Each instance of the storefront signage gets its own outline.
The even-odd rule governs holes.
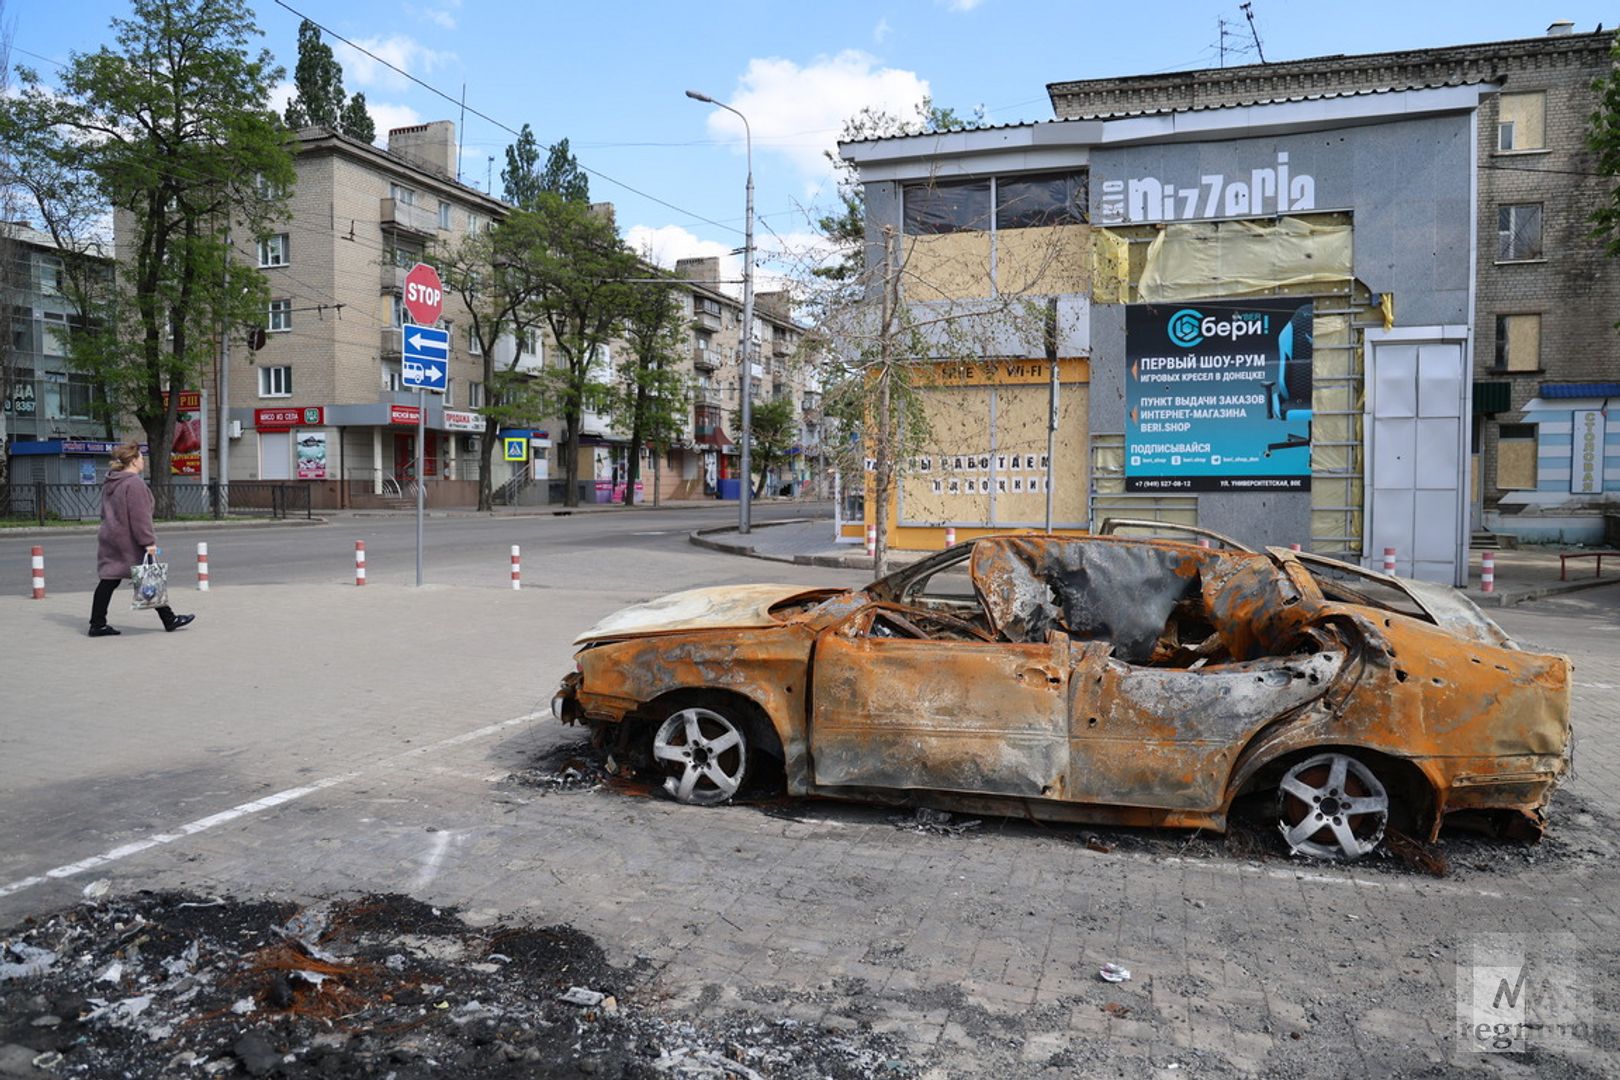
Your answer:
[[[416,406],[410,405],[390,404],[389,409],[389,423],[392,425],[417,426],[420,420],[420,409]]]
[[[1309,490],[1312,417],[1313,304],[1308,300],[1259,300],[1244,302],[1132,305],[1127,308],[1125,484],[1131,492],[1260,490]]]
[[[284,407],[282,408],[263,408],[254,410],[254,425],[257,430],[284,430],[299,426],[320,426],[324,424],[324,407]]]
[[[1292,174],[1287,151],[1278,151],[1274,162],[1236,175],[1210,174],[1169,177],[1137,176],[1120,179],[1101,179],[1098,222],[1105,225],[1130,223],[1165,222],[1263,216],[1316,209],[1316,178],[1308,173]]]
[[[1050,382],[1051,371],[1048,361],[1037,359],[1000,359],[984,361],[953,361],[937,365],[939,381],[948,386],[973,385],[1043,385]],[[1085,358],[1064,358],[1059,361],[1059,382],[1064,383],[1083,383],[1089,380],[1089,360]]]
[[[89,455],[110,454],[120,443],[112,441],[90,440],[63,440],[60,445],[60,452],[65,455],[70,454],[82,454]],[[141,449],[144,455],[148,447],[143,443]]]
[[[482,416],[474,412],[445,409],[443,413],[443,425],[446,430],[479,432],[483,430],[484,424]]]
[[[11,395],[4,402],[4,411],[21,416],[35,416],[37,404],[33,381],[24,379],[13,384]]]
[[[1576,494],[1597,494],[1603,491],[1603,482],[1606,424],[1604,414],[1599,410],[1575,410],[1573,414],[1573,430],[1570,491]]]

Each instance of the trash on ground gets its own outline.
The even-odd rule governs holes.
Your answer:
[[[890,818],[891,823],[900,829],[938,835],[958,835],[981,826],[982,820],[975,818],[958,818],[945,811],[928,808],[917,808],[911,817],[897,816]]]
[[[1101,980],[1112,983],[1120,983],[1131,980],[1132,976],[1130,970],[1120,965],[1110,962],[1103,965],[1099,973]]]

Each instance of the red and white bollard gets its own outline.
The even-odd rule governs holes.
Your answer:
[[[865,549],[867,556],[875,558],[877,533],[875,524],[869,524],[866,526],[865,539]]]
[[[945,529],[945,547],[949,548],[956,544],[956,531],[955,527],[947,526]]]
[[[197,587],[199,591],[209,591],[209,574],[207,542],[198,542],[197,547]]]
[[[34,545],[31,549],[32,593],[32,599],[45,599],[44,559],[42,546]]]
[[[1289,550],[1293,552],[1298,552],[1302,551],[1302,546],[1298,543],[1291,543],[1289,546]]]
[[[355,545],[355,585],[360,586],[366,585],[366,558],[364,541],[356,540]]]
[[[1391,575],[1395,574],[1396,568],[1396,547],[1385,547],[1383,550],[1383,572]]]
[[[520,545],[511,545],[511,587],[515,590],[521,589],[520,580],[521,575],[520,564]]]
[[[1197,542],[1198,546],[1205,549],[1209,549],[1212,545],[1210,540],[1207,538],[1200,538]]]
[[[1481,592],[1486,593],[1494,593],[1494,578],[1495,562],[1494,551],[1487,550],[1482,552],[1481,579]]]

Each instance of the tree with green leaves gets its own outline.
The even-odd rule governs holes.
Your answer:
[[[500,173],[503,186],[503,198],[509,204],[528,209],[533,207],[536,197],[542,189],[541,181],[538,169],[540,153],[537,141],[530,125],[525,122],[520,131],[516,142],[507,146],[505,152],[507,165]]]
[[[768,477],[772,469],[791,462],[791,452],[798,435],[798,414],[791,396],[784,395],[767,400],[754,402],[751,407],[749,433],[751,453],[750,467],[758,470],[759,478],[755,493],[762,496],[766,493]],[[733,410],[731,421],[735,429],[742,430],[741,409]]]
[[[1593,235],[1605,241],[1605,252],[1612,257],[1620,256],[1620,33],[1616,33],[1610,55],[1617,64],[1607,75],[1595,82],[1593,88],[1599,94],[1599,105],[1590,120],[1587,143],[1597,156],[1597,172],[1612,182],[1604,203],[1592,215]]]
[[[97,230],[109,205],[114,211],[120,258],[110,284],[89,259],[66,257],[67,288],[82,320],[69,339],[72,364],[102,382],[112,416],[133,415],[147,435],[153,485],[166,494],[179,397],[166,389],[197,387],[211,363],[220,326],[263,324],[269,296],[262,273],[228,258],[227,229],[261,238],[286,212],[286,195],[295,180],[287,132],[269,106],[270,91],[282,75],[267,51],[249,52],[249,40],[260,35],[243,0],[133,0],[131,17],[112,21],[117,46],[70,56],[53,89],[30,69],[19,69],[20,93],[0,103],[0,136],[12,149],[16,180],[28,189],[48,230],[68,255],[86,255],[107,239]]]
[[[570,151],[568,138],[563,138],[549,148],[546,164],[539,177],[540,190],[553,193],[571,202],[586,204],[590,202],[588,176]]]
[[[543,382],[534,374],[534,357],[529,342],[537,336],[539,313],[536,304],[538,290],[530,256],[542,239],[535,213],[520,208],[482,232],[468,234],[457,242],[435,249],[432,257],[447,291],[459,297],[468,312],[470,335],[479,343],[485,399],[481,412],[484,419],[477,507],[485,512],[493,508],[493,470],[499,430],[533,422],[544,410]]]
[[[606,354],[634,303],[636,286],[626,279],[643,276],[638,258],[622,243],[611,216],[548,189],[537,195],[533,212],[537,233],[527,255],[534,282],[534,310],[556,346],[556,363],[547,365],[542,375],[544,392],[554,412],[562,417],[567,434],[562,448],[566,506],[578,505],[579,444],[584,413],[604,410],[610,401]]]
[[[369,143],[376,139],[375,125],[367,110],[364,95],[358,93],[346,99],[341,67],[332,48],[323,41],[319,27],[306,18],[300,24],[298,32],[298,59],[294,74],[295,94],[284,111],[284,121],[293,130],[311,126],[323,127]]]
[[[643,446],[650,445],[656,454],[666,452],[671,439],[683,430],[690,402],[689,389],[681,364],[690,345],[689,326],[681,293],[675,285],[638,283],[631,292],[621,335],[630,355],[617,367],[610,397],[610,413],[618,430],[629,432],[627,483],[624,504],[633,505],[635,486],[640,477],[640,457]],[[645,276],[655,275],[650,266],[642,268]]]

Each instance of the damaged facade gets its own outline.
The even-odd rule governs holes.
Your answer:
[[[972,326],[971,304],[1012,297],[1055,309],[1055,334],[979,331],[979,353],[939,355],[940,365],[971,363],[991,386],[938,384],[926,394],[932,447],[905,468],[892,506],[890,543],[899,548],[939,547],[945,525],[964,537],[1042,524],[1021,512],[1019,494],[1053,490],[1056,529],[1086,529],[1114,514],[1215,528],[1253,546],[1292,545],[1362,563],[1393,546],[1400,575],[1461,585],[1466,576],[1477,203],[1474,187],[1480,102],[1500,88],[1482,75],[1457,84],[1155,112],[845,143],[841,154],[858,168],[865,196],[869,261],[885,257],[875,238],[897,233],[905,304]],[[1048,386],[1035,385],[1028,402],[997,400],[1020,369],[1042,384],[1054,358],[1063,368],[1056,412],[1058,446],[1047,463]]]

